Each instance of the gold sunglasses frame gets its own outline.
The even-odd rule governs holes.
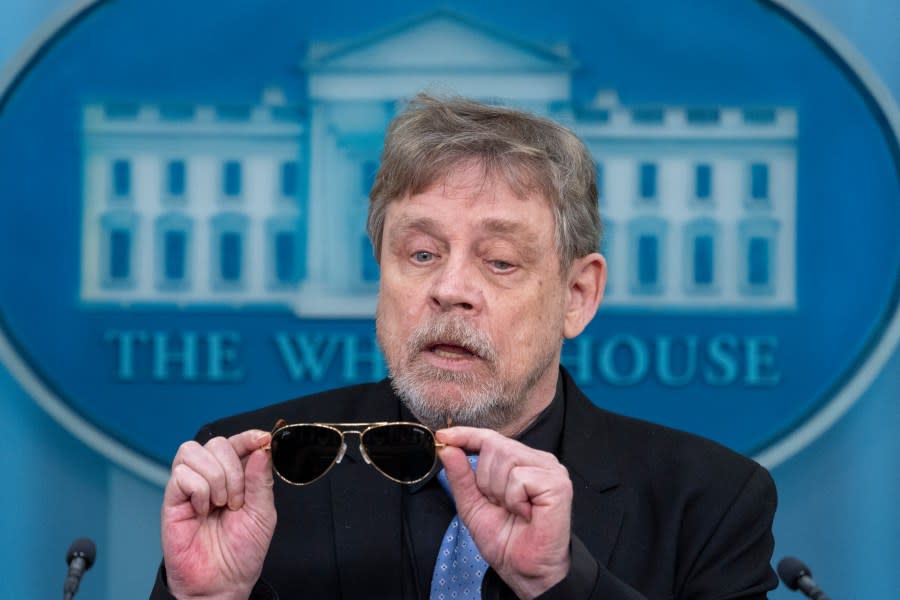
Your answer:
[[[298,487],[309,485],[324,477],[335,465],[340,463],[346,453],[347,445],[345,434],[354,434],[358,436],[360,453],[366,463],[387,479],[403,485],[413,485],[427,479],[434,471],[438,461],[437,450],[446,446],[437,440],[433,430],[420,423],[404,421],[361,422],[329,423],[316,422],[308,423],[289,423],[283,419],[279,419],[271,431],[273,438],[276,433],[283,429],[289,428],[314,426],[332,430],[340,435],[341,445],[333,460],[321,474],[311,481],[300,483],[289,480],[280,473],[273,462],[273,472],[285,483]],[[405,481],[392,477],[376,465],[367,454],[363,440],[363,436],[370,430],[392,425],[408,425],[425,431],[430,434],[434,449],[434,461],[428,471],[421,477],[412,481]],[[271,444],[264,449],[271,452]]]

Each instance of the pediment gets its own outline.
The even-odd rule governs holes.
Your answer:
[[[320,72],[363,71],[371,72],[401,70],[409,72],[420,71],[558,71],[569,71],[575,66],[566,47],[551,47],[517,39],[452,12],[438,11],[357,40],[336,44],[312,44],[305,66],[307,70]]]

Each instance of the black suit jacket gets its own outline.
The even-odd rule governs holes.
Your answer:
[[[559,459],[568,468],[573,484],[573,562],[578,568],[576,587],[590,590],[585,597],[607,600],[630,599],[763,599],[778,583],[769,563],[774,545],[771,529],[776,504],[775,487],[768,473],[756,463],[709,440],[605,411],[592,404],[562,369],[566,413]],[[300,488],[286,485],[276,477],[275,492],[278,523],[263,570],[263,580],[284,600],[296,598],[403,598],[405,573],[402,559],[402,487],[385,479],[358,457],[351,441],[348,456],[318,483]],[[399,403],[387,381],[337,389],[217,421],[203,428],[197,436],[201,443],[218,435],[228,436],[250,428],[269,430],[280,417],[290,422],[363,422],[399,419]],[[169,599],[162,572],[150,598]]]

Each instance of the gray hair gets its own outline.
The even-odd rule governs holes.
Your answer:
[[[423,192],[449,174],[453,169],[473,162],[480,165],[486,178],[501,176],[515,193],[523,196],[537,192],[550,201],[555,220],[555,237],[562,273],[566,272],[574,260],[598,250],[602,232],[599,210],[594,160],[584,143],[571,131],[552,121],[526,112],[485,104],[462,98],[437,98],[420,93],[409,104],[407,109],[392,121],[388,129],[381,161],[370,196],[367,230],[376,256],[380,263],[383,230],[387,206],[392,201]]]

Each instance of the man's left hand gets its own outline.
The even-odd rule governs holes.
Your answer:
[[[467,427],[453,427],[438,431],[436,439],[447,445],[438,451],[457,505],[459,517],[468,529],[483,558],[520,598],[531,599],[551,588],[568,574],[570,560],[572,484],[566,469],[553,454],[533,449],[492,430]],[[479,454],[477,472],[473,472],[466,457],[466,452]]]

